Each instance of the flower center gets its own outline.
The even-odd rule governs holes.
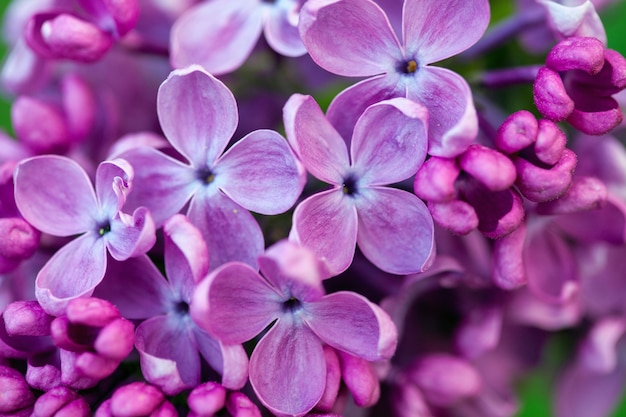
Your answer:
[[[407,74],[412,74],[416,72],[418,68],[418,64],[416,60],[412,59],[410,60],[400,62],[398,66],[398,70],[400,73]]]
[[[100,225],[99,224],[98,232],[99,236],[103,236],[111,231],[111,226],[109,222],[107,222]]]
[[[206,185],[208,185],[212,183],[215,179],[215,175],[210,168],[206,168],[202,169],[198,169],[196,173],[196,177]]]
[[[182,315],[187,315],[189,312],[189,304],[184,301],[180,301],[175,304],[174,309],[177,314]]]
[[[290,297],[287,301],[283,302],[282,309],[285,312],[292,313],[296,312],[300,309],[302,305],[300,301],[294,297]]]
[[[342,189],[344,194],[349,196],[353,196],[357,194],[358,193],[357,180],[351,174],[344,179],[342,186]]]

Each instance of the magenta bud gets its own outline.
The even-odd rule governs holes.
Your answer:
[[[7,333],[11,336],[46,336],[50,335],[50,324],[54,318],[46,313],[42,308],[37,301],[17,301],[8,305],[2,314],[4,320]]]
[[[135,27],[140,11],[139,5],[137,0],[78,0],[81,5],[95,20],[101,29],[114,33],[117,38],[123,36]]]
[[[118,318],[108,324],[101,330],[96,339],[94,345],[95,350],[101,355],[120,361],[127,357],[133,349],[134,343],[134,324],[123,318]]]
[[[558,127],[555,123],[550,120],[543,119],[538,122],[538,130],[534,150],[537,157],[540,161],[546,164],[551,165],[558,163],[566,146],[567,139],[565,135]]]
[[[81,79],[77,75],[69,74],[64,77],[61,82],[62,100],[62,104],[68,130],[72,141],[79,141],[89,134],[94,125],[96,114],[96,104],[94,95],[90,87]]]
[[[208,382],[198,386],[192,390],[188,397],[187,402],[190,409],[197,417],[211,417],[225,406],[226,398],[226,389],[221,385],[215,382]]]
[[[84,376],[98,380],[102,379],[112,374],[120,363],[120,360],[108,358],[92,352],[82,352],[77,355],[75,365],[76,369]]]
[[[74,352],[80,352],[91,348],[95,334],[99,330],[96,328],[90,328],[83,326],[80,330],[81,336],[79,341],[76,340],[77,333],[70,330],[72,325],[66,316],[60,316],[53,320],[50,325],[50,332],[54,344],[60,348]]]
[[[261,413],[257,406],[244,394],[240,392],[232,392],[228,394],[226,404],[227,411],[234,417],[261,417]]]
[[[542,115],[547,118],[554,121],[563,121],[574,111],[574,102],[568,94],[559,73],[547,67],[544,67],[539,70],[533,86],[534,101],[537,108]]]
[[[475,210],[471,205],[464,201],[458,200],[444,203],[428,202],[428,208],[435,221],[441,226],[455,234],[461,235],[465,235],[476,229],[479,224],[478,216]]]
[[[374,405],[380,397],[380,385],[379,380],[372,363],[362,359],[341,351],[337,351],[340,360],[342,377],[345,383],[353,397],[355,404],[360,407],[368,407]]]
[[[573,70],[581,70],[591,74],[597,74],[602,68],[604,64],[604,56],[605,46],[599,39],[588,37],[571,37],[563,40],[553,47],[546,59],[546,66],[553,69],[558,72]]]
[[[156,408],[148,417],[179,417],[178,413],[172,404],[168,401],[164,401],[161,405]]]
[[[0,365],[0,413],[11,413],[16,412],[33,404],[35,398],[24,378],[21,373],[9,367]]]
[[[67,304],[66,314],[71,323],[77,323],[89,326],[99,327],[103,327],[121,316],[118,309],[114,305],[108,301],[92,297],[90,298],[79,298],[73,299]]]
[[[516,177],[516,172],[515,167],[509,158],[503,154],[493,149],[477,144],[473,144],[458,158],[460,167],[491,191],[501,191],[509,188],[514,184]]]
[[[116,417],[124,417],[147,416],[156,410],[164,400],[164,395],[157,387],[141,382],[135,382],[118,388],[111,397],[111,404],[110,409],[112,414]]]
[[[565,193],[571,185],[572,181],[573,173],[577,163],[577,158],[575,153],[569,149],[565,149],[558,163],[551,167],[545,168],[535,165],[523,158],[515,158],[514,162],[518,173],[518,178],[516,182],[521,193],[528,199],[535,202],[543,202],[553,200]]]
[[[64,386],[58,386],[48,391],[38,398],[34,406],[33,415],[35,417],[51,417],[59,415],[75,415],[73,414],[64,414],[70,410],[82,411],[82,413],[74,414],[78,417],[87,416],[89,415],[89,408],[85,401],[74,391]],[[81,407],[78,403],[82,401],[85,404]],[[67,405],[70,407],[67,411],[63,411]],[[77,404],[73,404],[76,400]]]
[[[64,117],[59,110],[55,106],[32,97],[20,96],[13,104],[11,108],[11,117],[16,134],[20,141],[24,143],[32,152],[37,154],[56,153],[65,153],[69,147],[70,141],[70,137]]]
[[[497,132],[495,140],[495,146],[501,151],[505,153],[510,154],[518,152],[534,143],[537,137],[539,125],[534,115],[528,111],[524,110],[520,110],[512,114],[502,123]]]
[[[445,202],[453,200],[456,195],[455,182],[460,173],[460,169],[455,159],[449,159],[437,157],[430,157],[422,166],[417,173],[414,182],[414,191],[417,196],[425,200],[435,202]]]
[[[4,218],[0,218],[0,256],[12,259],[21,260],[26,259],[33,255],[39,246],[40,232],[35,229],[23,219],[18,217],[8,217]]]
[[[620,125],[623,120],[623,114],[616,101],[611,97],[594,96],[587,99],[593,111],[585,111],[575,108],[567,119],[567,122],[580,131],[589,135],[604,135]]]
[[[608,196],[608,192],[604,183],[596,178],[592,177],[574,177],[572,184],[566,193],[555,200],[543,203],[537,205],[536,210],[539,214],[569,214],[596,209],[604,206]]]
[[[332,409],[337,399],[341,382],[341,367],[338,355],[335,350],[329,346],[324,345],[324,354],[326,361],[326,384],[324,392],[320,400],[316,406],[316,409],[328,411]]]

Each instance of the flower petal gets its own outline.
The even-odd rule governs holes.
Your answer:
[[[357,241],[359,247],[365,256],[375,265],[384,271],[396,274],[410,274],[424,271],[429,266],[433,259],[435,250],[434,241],[434,226],[432,218],[425,204],[413,194],[400,190],[384,187],[373,187],[361,193],[356,200],[359,223]]]
[[[67,157],[47,155],[24,160],[16,167],[14,175],[15,189],[15,201],[23,217],[32,225],[43,232],[58,236],[69,236],[92,230],[96,227],[95,218],[99,211],[94,190],[86,173],[77,163]]]
[[[106,248],[104,240],[94,233],[87,233],[73,240],[57,251],[39,272],[36,281],[36,297],[40,304],[48,314],[57,316],[63,313],[68,302],[72,299],[91,295],[95,287],[101,282],[106,270],[107,263]]]
[[[357,213],[354,204],[339,189],[332,189],[311,196],[297,206],[293,215],[293,224],[290,234],[290,238],[294,239],[306,247],[311,249],[321,258],[327,262],[331,271],[335,275],[347,269],[353,258],[356,245],[357,231]]]
[[[382,185],[399,182],[415,174],[425,159],[428,143],[427,136],[428,114],[427,109],[421,105],[403,98],[395,98],[368,107],[356,123],[351,146],[352,165],[360,179],[360,184],[377,185]]]
[[[304,310],[303,319],[316,335],[332,347],[370,361],[389,359],[395,351],[397,340],[397,330],[390,317],[379,307],[358,294],[345,291],[341,291],[326,296],[318,301],[304,304]]]
[[[299,26],[301,38],[310,55],[319,66],[335,74],[347,76],[369,76],[393,71],[397,63],[403,59],[400,44],[383,10],[374,1],[342,0],[310,0],[301,8]]]
[[[213,163],[225,149],[237,126],[238,120],[238,113],[235,98],[228,88],[220,81],[205,71],[200,66],[195,65],[182,69],[173,71],[160,86],[157,97],[157,112],[164,134],[171,144],[197,168],[203,168]],[[206,3],[211,6],[216,3]]]
[[[238,344],[230,345],[226,345],[210,336],[210,335],[198,327],[194,326],[193,331],[197,347],[201,354],[213,369],[222,375],[221,385],[232,390],[239,390],[248,382],[248,357],[242,345]]]
[[[265,23],[264,29],[265,39],[272,49],[282,55],[290,57],[295,57],[303,55],[307,52],[301,40],[298,28],[300,1],[296,0],[277,2],[270,10]]]
[[[260,36],[262,29],[262,9],[259,2],[255,0],[216,0],[199,4],[191,8],[179,17],[173,25],[170,37],[171,63],[174,68],[182,68],[192,64],[199,64],[212,74],[219,75],[233,71],[243,64],[252,51]]]
[[[405,0],[403,14],[403,34],[407,55],[416,57],[421,65],[425,65],[445,59],[466,50],[480,39],[488,26],[490,18],[489,4],[487,0],[451,0],[444,3],[437,0]]]
[[[97,167],[95,185],[98,201],[103,215],[114,217],[125,203],[127,194],[130,192],[133,173],[133,167],[126,161],[122,159],[117,159],[112,161],[104,161]]]
[[[312,409],[320,399],[324,391],[326,380],[326,364],[321,341],[306,327],[296,325],[289,320],[283,323],[279,322],[260,340],[252,354],[250,362],[250,381],[260,401],[271,411],[276,414],[283,415],[302,416]]]
[[[219,160],[215,167],[216,185],[234,201],[249,210],[263,214],[272,215],[285,212],[295,203],[304,186],[303,176],[300,171],[295,158],[284,138],[272,130],[258,130],[249,134],[232,146]]]
[[[110,226],[111,230],[104,235],[109,252],[113,258],[119,261],[144,254],[150,250],[156,241],[155,226],[149,211],[144,207],[140,207],[134,211],[132,217],[120,212],[118,217],[112,220]]]

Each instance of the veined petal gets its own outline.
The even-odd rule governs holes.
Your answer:
[[[351,145],[352,167],[358,174],[361,184],[374,185],[382,185],[399,182],[415,174],[425,159],[428,145],[427,133],[428,117],[427,109],[421,105],[404,98],[395,98],[368,107],[356,123]]]
[[[278,2],[270,8],[264,27],[265,38],[270,47],[280,54],[289,57],[295,57],[303,55],[307,52],[301,40],[298,28],[299,12],[301,1],[295,0]]]
[[[200,185],[192,168],[178,161],[151,147],[140,147],[121,154],[123,158],[129,162],[135,169],[135,175],[133,181],[133,191],[128,195],[125,210],[143,206],[149,209],[156,225],[160,226],[165,220],[178,212],[191,197]]]
[[[125,203],[127,194],[130,192],[132,179],[134,173],[133,168],[128,162],[122,159],[117,159],[112,161],[105,161],[100,164],[96,172],[96,192],[100,207],[103,215],[114,217]]]
[[[212,165],[226,147],[238,124],[238,112],[235,98],[228,88],[220,81],[197,65],[178,70],[174,70],[160,86],[157,97],[157,112],[163,132],[174,148],[189,160],[195,168],[202,168]],[[214,1],[205,5],[213,5]]]
[[[343,291],[328,295],[317,301],[305,304],[303,320],[324,342],[335,348],[370,361],[388,359],[394,354],[397,341],[397,330],[390,317],[378,306],[370,302],[364,297],[355,293]]]
[[[249,210],[263,214],[270,215],[278,214],[286,211],[295,203],[303,188],[304,182],[295,158],[284,138],[272,130],[257,130],[247,135],[230,148],[219,160],[215,166],[216,184],[220,189],[237,203]]]
[[[365,190],[356,198],[357,209],[359,222],[357,240],[359,247],[365,256],[375,265],[384,271],[401,275],[421,272],[429,267],[433,259],[435,251],[434,240],[434,226],[432,218],[425,204],[415,195],[405,191],[384,187],[373,187]]]
[[[397,63],[402,60],[401,46],[383,10],[374,1],[344,0],[308,0],[301,9],[299,27],[301,38],[313,60],[323,68],[335,74],[347,76],[369,76],[393,71]]]
[[[222,375],[221,385],[232,390],[239,390],[248,382],[248,358],[246,352],[241,344],[226,345],[215,339],[199,327],[193,326],[193,333],[196,341],[196,345],[201,354],[213,369]]]
[[[209,268],[213,269],[229,261],[240,261],[253,266],[257,266],[257,258],[264,250],[264,238],[260,227],[250,212],[238,205],[220,191],[208,195],[195,196],[192,200],[187,215],[192,224],[198,228],[204,237],[209,253]]]
[[[35,293],[40,304],[48,314],[57,316],[63,313],[68,302],[75,298],[91,295],[95,287],[101,282],[106,270],[107,261],[105,241],[95,233],[87,233],[70,242],[56,252],[52,258],[46,263],[37,276]]]
[[[265,280],[253,269],[248,265],[238,262],[231,262],[222,266],[214,271],[196,287],[190,307],[191,316],[200,327],[227,344],[233,344],[242,343],[258,335],[274,320],[280,315],[282,300],[277,291],[271,288]]]
[[[343,139],[328,121],[319,106],[312,97],[293,93],[283,108],[283,118],[286,132],[289,142],[307,170],[318,179],[333,184],[341,184],[343,177],[350,163],[347,148]]]
[[[258,343],[250,359],[250,381],[260,401],[273,413],[281,415],[302,416],[312,409],[322,397],[326,382],[326,362],[321,342],[315,334],[303,325],[297,325],[285,317],[285,322],[278,321]]]
[[[200,356],[194,345],[190,331],[183,321],[182,316],[179,320],[171,316],[157,316],[143,322],[137,327],[135,335],[135,346],[139,353],[142,374],[149,383],[156,385],[168,395],[175,395],[184,389],[194,387],[200,383]]]
[[[333,274],[337,274],[346,270],[352,262],[356,245],[357,231],[357,214],[356,209],[350,197],[345,195],[339,189],[332,189],[311,196],[297,206],[293,215],[293,225],[289,236],[312,250],[321,258],[327,262]]]
[[[243,64],[252,51],[260,36],[262,29],[262,10],[260,2],[256,0],[216,0],[205,2],[192,7],[178,18],[172,27],[170,38],[171,63],[174,68],[182,68],[192,64],[199,64],[212,74],[219,75],[233,71]]]
[[[414,82],[407,84],[406,97],[422,104],[427,107],[430,115],[429,134],[429,148],[428,153],[434,156],[453,157],[464,151],[476,138],[478,131],[478,122],[470,88],[465,80],[458,74],[443,68],[428,66],[417,71]]]
[[[111,230],[104,235],[109,252],[113,258],[119,261],[144,254],[150,250],[156,241],[155,226],[149,211],[145,207],[140,207],[134,211],[132,217],[120,212],[118,217],[112,220],[110,224]]]
[[[44,232],[57,236],[69,236],[96,229],[96,217],[99,211],[93,187],[85,171],[74,161],[66,157],[47,155],[27,159],[18,164],[14,171],[15,199],[18,208],[25,219],[36,228]]]
[[[436,0],[405,0],[403,11],[403,36],[407,55],[416,57],[421,65],[437,62],[457,54],[467,49],[480,39],[488,26],[490,18],[489,0],[452,0],[443,2]]]

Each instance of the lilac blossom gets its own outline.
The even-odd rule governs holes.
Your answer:
[[[274,413],[302,416],[312,409],[324,394],[327,374],[323,343],[369,361],[376,361],[390,358],[394,353],[396,341],[396,327],[383,311],[364,297],[352,292],[340,292],[324,295],[318,262],[311,252],[288,241],[282,241],[271,247],[259,260],[262,276],[246,264],[235,262],[226,264],[211,273],[195,290],[191,307],[192,318],[202,327],[225,343],[241,343],[253,338],[272,325],[256,346],[250,360],[250,381],[260,401]]]
[[[403,12],[403,44],[399,41],[382,9],[371,0],[308,0],[301,12],[299,27],[303,42],[314,61],[323,68],[335,74],[346,76],[374,76],[351,87],[336,96],[328,110],[328,118],[347,141],[357,119],[370,104],[394,97],[405,97],[424,105],[430,112],[429,141],[428,152],[433,155],[450,157],[458,155],[475,139],[478,131],[477,119],[469,86],[461,76],[449,70],[428,65],[460,53],[475,43],[483,35],[489,20],[489,6],[486,0],[450,1],[443,6],[439,1],[405,0]]]
[[[283,109],[288,140],[305,167],[316,178],[331,184],[332,188],[309,197],[298,205],[294,213],[290,237],[311,249],[326,261],[334,274],[344,271],[352,262],[356,244],[370,261],[383,270],[397,275],[418,272],[427,268],[434,254],[433,229],[432,220],[423,202],[408,192],[384,186],[391,183],[399,182],[415,174],[425,159],[426,153],[427,112],[423,106],[402,98],[392,99],[370,106],[357,121],[349,152],[340,135],[327,120],[311,96],[293,95]]]
[[[164,134],[175,149],[182,155],[184,163],[150,147],[139,147],[121,155],[135,167],[135,191],[128,197],[131,206],[145,206],[149,208],[157,225],[180,210],[188,203],[187,216],[201,232],[208,246],[211,269],[233,259],[255,265],[257,256],[262,253],[264,244],[260,227],[248,210],[264,214],[279,214],[289,209],[299,196],[304,184],[304,175],[284,138],[272,130],[257,130],[247,135],[224,152],[238,122],[237,106],[232,94],[224,84],[197,66],[173,71],[158,91],[158,114]]]
[[[97,169],[95,191],[86,173],[76,162],[62,156],[41,156],[27,159],[19,163],[15,171],[15,202],[23,217],[37,229],[54,236],[67,236],[80,235],[57,251],[39,272],[36,282],[36,298],[48,313],[56,315],[62,313],[67,303],[74,298],[89,296],[102,279],[106,271],[109,255],[118,260],[123,260],[146,253],[155,243],[155,227],[149,212],[144,208],[137,208],[131,216],[121,211],[132,186],[133,171],[126,161],[120,159],[102,162]]]
[[[133,382],[116,389],[111,398],[105,401],[99,406],[94,415],[96,417],[115,417],[138,416],[178,417],[178,413],[170,401],[167,400],[163,392],[156,387],[142,382]]]
[[[284,0],[268,2],[261,0],[214,0],[200,3],[188,10],[178,18],[173,26],[170,38],[171,62],[173,67],[180,68],[193,64],[198,64],[214,75],[218,75],[230,72],[241,66],[252,52],[262,32],[269,46],[279,54],[291,57],[301,56],[306,53],[299,36],[297,25],[300,7],[305,0]]]

